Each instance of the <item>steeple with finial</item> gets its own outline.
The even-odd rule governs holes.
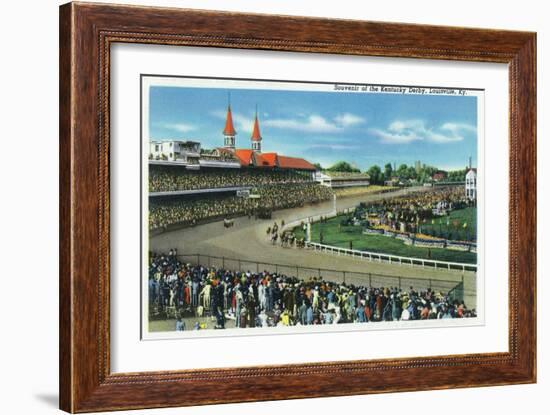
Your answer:
[[[224,139],[224,147],[235,150],[235,137],[237,133],[234,128],[231,110],[230,97],[230,93],[228,93],[228,104],[226,120],[225,127],[223,131]]]
[[[251,138],[252,150],[254,151],[261,152],[261,142],[262,138],[260,132],[259,122],[258,118],[258,114],[257,105],[256,107],[256,111],[255,118],[252,135]]]

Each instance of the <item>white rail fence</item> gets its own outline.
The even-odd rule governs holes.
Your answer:
[[[388,254],[379,253],[343,248],[306,241],[305,243],[306,247],[318,252],[331,253],[340,256],[348,256],[367,260],[373,262],[384,262],[394,264],[427,267],[453,269],[458,269],[464,271],[477,271],[477,265],[473,264],[452,262],[442,261],[427,259],[404,257]]]
[[[337,210],[334,204],[333,210],[329,212],[313,215],[305,216],[287,223],[281,228],[283,232],[291,230],[300,225],[310,223],[310,224],[321,221],[321,219],[330,219],[342,214],[348,214],[354,211],[356,207],[353,207]]]

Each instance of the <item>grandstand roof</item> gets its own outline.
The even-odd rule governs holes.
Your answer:
[[[227,136],[233,136],[237,134],[234,127],[232,117],[231,108],[229,104],[228,107],[225,126],[225,127],[223,131],[223,134]]]
[[[259,121],[256,113],[253,129],[253,130],[251,138],[252,141],[261,141],[262,139],[260,132],[259,123]]]
[[[250,149],[236,149],[234,154],[237,157],[241,164],[241,166],[249,166],[254,164],[253,158],[254,152],[254,151]]]
[[[276,153],[260,153],[250,149],[236,149],[234,154],[238,159],[242,167],[247,167],[251,166],[258,167],[266,167],[273,168],[278,167],[282,169],[316,170],[315,166],[304,159],[279,155]]]
[[[278,154],[276,153],[256,153],[256,156],[260,154],[264,166],[274,167],[278,166]]]
[[[278,156],[278,164],[280,168],[285,169],[290,169],[311,170],[316,170],[315,166],[304,159],[279,155]]]
[[[277,153],[269,153],[263,154],[250,149],[236,149],[235,154],[239,160],[242,166],[267,167],[276,167],[278,163],[277,162]]]
[[[275,165],[271,164],[270,164],[269,160],[263,157],[263,154],[256,152],[255,152],[253,156],[253,162],[256,167],[275,167]]]

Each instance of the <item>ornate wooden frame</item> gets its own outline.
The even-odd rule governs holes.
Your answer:
[[[69,412],[81,412],[327,396],[525,383],[536,381],[536,33],[280,16],[227,13],[191,10],[78,3],[70,3],[60,7],[60,408]],[[517,311],[509,314],[509,352],[416,358],[302,364],[239,368],[137,373],[110,373],[109,299],[110,230],[109,213],[109,77],[110,45],[115,42],[182,45],[342,54],[507,63],[509,67],[510,142],[509,309]],[[367,382],[375,374],[383,375],[384,382]],[[425,371],[436,366],[438,371]]]

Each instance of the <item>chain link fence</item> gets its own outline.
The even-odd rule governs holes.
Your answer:
[[[194,266],[199,265],[241,272],[259,273],[264,271],[272,273],[294,277],[305,280],[315,277],[326,281],[373,287],[396,287],[403,290],[413,289],[417,291],[424,291],[428,289],[448,295],[452,295],[452,299],[463,300],[465,295],[464,284],[464,275],[461,281],[397,276],[373,273],[307,267],[295,265],[271,263],[201,254],[181,254],[177,256],[181,262],[188,263]]]

